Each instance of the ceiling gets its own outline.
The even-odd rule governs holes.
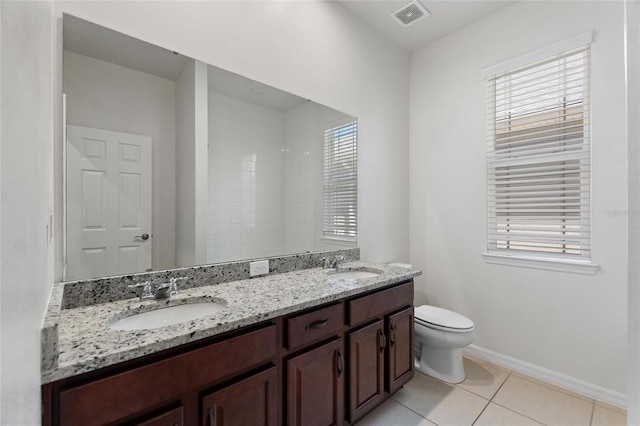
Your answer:
[[[389,16],[407,4],[410,0],[337,0],[345,7],[350,10],[388,39],[408,51],[415,50],[513,4],[516,1],[498,0],[418,0],[429,11],[430,15],[405,28]],[[175,81],[190,58],[69,15],[64,15],[64,49],[80,54]],[[211,66],[209,66],[209,89],[223,94],[283,111],[304,103],[306,100]]]
[[[160,47],[70,15],[65,14],[63,21],[63,45],[65,50],[113,64],[170,80],[176,81],[190,58]],[[247,102],[284,112],[308,102],[308,100],[216,67],[208,65],[208,90]]]
[[[420,4],[426,8],[431,14],[427,17],[419,20],[407,27],[403,27],[394,20],[390,15],[408,3],[410,0],[339,0],[340,3],[357,15],[386,38],[410,52],[426,45],[511,5],[517,1],[497,0],[486,1],[482,0],[419,0]]]
[[[63,45],[65,50],[77,53],[89,57],[175,81],[190,58],[188,58],[168,50],[70,15],[65,14],[63,20]]]

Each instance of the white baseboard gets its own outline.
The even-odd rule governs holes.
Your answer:
[[[595,385],[585,381],[560,373],[501,354],[492,351],[475,345],[471,345],[463,350],[465,354],[470,356],[543,381],[568,390],[620,408],[626,409],[627,402],[627,398],[626,394]]]

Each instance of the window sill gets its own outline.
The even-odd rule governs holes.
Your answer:
[[[588,275],[595,275],[599,268],[599,265],[586,261],[570,261],[557,259],[545,258],[522,257],[483,253],[482,255],[486,263],[540,269],[553,271],[574,273]]]
[[[357,243],[356,239],[352,239],[333,237],[320,237],[320,240],[329,243],[338,245],[351,246],[356,247]]]

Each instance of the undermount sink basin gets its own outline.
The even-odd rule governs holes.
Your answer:
[[[198,319],[218,312],[226,307],[227,302],[220,299],[217,302],[207,301],[162,307],[149,311],[127,316],[107,324],[111,329],[120,330],[132,330],[153,329]]]
[[[334,280],[345,279],[363,279],[368,278],[375,277],[381,274],[381,272],[375,272],[372,270],[348,270],[344,271],[340,271],[330,274],[330,279],[336,279]]]

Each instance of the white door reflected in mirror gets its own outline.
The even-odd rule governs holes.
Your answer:
[[[152,141],[150,137],[78,126],[67,125],[67,192],[66,215],[67,223],[66,280],[76,280],[143,271],[151,268],[151,245],[148,232],[151,228],[151,181],[152,165],[151,161]]]

